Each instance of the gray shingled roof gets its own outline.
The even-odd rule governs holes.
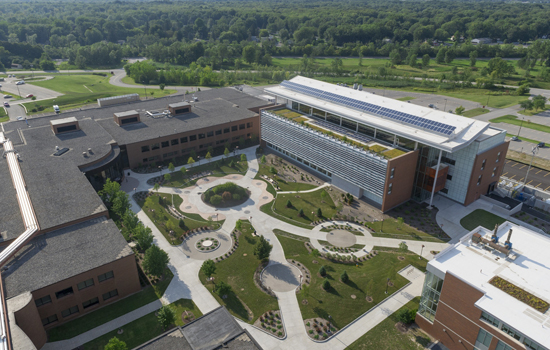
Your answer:
[[[132,350],[193,350],[192,348],[184,337],[180,327],[169,331],[139,346]]]
[[[16,296],[26,291],[33,291],[58,282],[132,254],[134,254],[112,220],[104,218],[95,219],[37,236],[28,244],[24,247],[5,265],[8,269],[2,272],[7,299]]]
[[[6,158],[0,157],[0,183],[3,183],[0,186],[0,233],[2,237],[2,240],[10,240],[19,236],[25,229],[19,207],[14,186],[11,177]]]

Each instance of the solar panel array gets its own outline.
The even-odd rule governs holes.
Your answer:
[[[400,122],[408,124],[446,135],[451,135],[457,127],[434,121],[424,118],[415,116],[407,113],[401,112],[355,99],[343,96],[322,90],[284,80],[280,85],[291,90],[311,96],[333,102],[365,112],[372,113]]]

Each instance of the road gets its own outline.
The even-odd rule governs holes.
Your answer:
[[[536,167],[531,167],[529,174],[527,178],[527,185],[546,191],[550,190],[550,172]],[[519,182],[523,183],[527,174],[527,170],[529,169],[529,165],[528,165],[510,160],[507,160],[505,164],[502,176]]]

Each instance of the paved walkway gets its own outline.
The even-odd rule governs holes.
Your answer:
[[[254,180],[259,167],[254,147],[240,152],[247,155],[249,169],[245,175],[236,180],[230,175],[223,178],[212,177],[207,181],[200,182],[195,186],[183,189],[163,187],[158,191],[179,195],[199,212],[209,215],[219,213],[225,215],[225,223],[214,233],[218,237],[227,237],[230,241],[230,233],[234,229],[236,221],[241,218],[249,219],[259,234],[263,235],[274,246],[270,258],[270,265],[293,269],[287,262],[281,245],[272,229],[277,228],[301,236],[310,238],[314,245],[320,240],[326,240],[327,232],[320,231],[328,222],[309,230],[283,222],[260,211],[261,199],[266,193],[265,182]],[[284,340],[277,339],[250,325],[239,321],[265,349],[343,349],[410,300],[421,293],[423,274],[414,269],[404,275],[412,283],[346,327],[329,341],[317,343],[311,340],[306,332],[295,291],[276,292],[287,334]],[[202,284],[198,276],[203,259],[194,259],[192,255],[186,253],[186,242],[175,247],[170,244],[132,198],[131,201],[132,209],[146,226],[150,227],[154,236],[154,243],[167,252],[170,258],[169,267],[175,276],[160,301],[154,302],[69,340],[47,344],[43,349],[70,350],[115,329],[122,328],[128,323],[159,308],[163,304],[168,304],[182,298],[193,300],[202,313],[206,313],[219,306],[218,302]],[[215,210],[201,201],[199,193],[209,188],[228,181],[234,181],[251,192],[250,199],[240,206]],[[398,247],[401,240],[396,239],[372,237],[366,228],[351,224],[355,229],[363,231],[364,235],[356,236],[357,243],[366,245],[364,250],[352,254],[359,256],[365,255],[374,246]],[[122,187],[126,192],[150,191],[152,186],[147,184],[146,180],[158,174],[139,174],[129,171],[128,182],[123,182]],[[442,250],[447,244],[405,240],[411,251],[431,259],[430,250]],[[225,249],[221,248],[209,254],[211,258],[225,254]],[[334,224],[346,224],[336,220]],[[213,157],[213,161],[222,157]],[[281,288],[286,290],[294,288]]]

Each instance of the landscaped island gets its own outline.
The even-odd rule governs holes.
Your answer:
[[[249,191],[239,186],[232,182],[227,182],[227,183],[219,185],[209,189],[205,192],[203,194],[201,198],[207,204],[216,207],[230,207],[239,205],[247,201],[249,197]]]

